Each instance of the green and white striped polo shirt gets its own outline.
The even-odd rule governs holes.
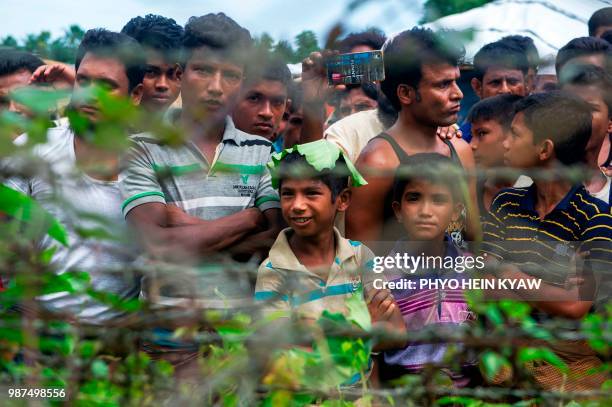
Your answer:
[[[177,147],[160,144],[158,140],[144,133],[131,136],[132,146],[126,158],[122,163],[120,179],[120,187],[123,198],[122,212],[126,217],[130,210],[142,204],[154,202],[175,204],[189,214],[205,220],[212,220],[256,206],[263,212],[268,209],[280,207],[278,194],[271,184],[271,179],[266,164],[270,159],[272,144],[263,137],[248,134],[236,129],[231,119],[228,116],[222,141],[217,147],[214,159],[211,166],[195,144],[189,141]]]

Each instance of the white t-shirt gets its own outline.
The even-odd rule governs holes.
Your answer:
[[[533,180],[529,176],[523,175],[519,175],[513,186],[515,188],[526,188],[530,187],[533,183]]]
[[[590,193],[593,197],[597,198],[605,202],[610,205],[611,204],[610,199],[610,191],[611,187],[612,179],[611,177],[606,176],[606,182],[603,188],[599,191],[595,193]]]
[[[375,137],[384,131],[385,127],[378,117],[378,109],[373,109],[352,114],[340,120],[332,125],[325,131],[324,138],[336,144],[346,153],[348,158],[354,163],[363,149],[371,139]]]
[[[127,229],[121,210],[122,200],[117,181],[104,181],[93,179],[77,169],[74,147],[74,134],[67,124],[63,123],[58,127],[48,129],[48,142],[34,147],[34,156],[41,159],[45,170],[30,178],[14,177],[7,180],[6,185],[32,197],[56,218],[68,231],[69,247],[63,246],[47,235],[39,242],[41,249],[56,248],[52,263],[59,274],[71,270],[88,272],[94,290],[112,293],[123,299],[137,298],[140,291],[140,278],[128,272],[129,265],[134,261],[139,252],[132,239],[127,238]],[[97,301],[86,295],[78,295],[63,292],[46,295],[38,298],[42,306],[51,311],[71,314],[81,321],[94,324],[118,317],[124,313]],[[110,235],[113,239],[104,239],[82,236],[93,229]],[[20,159],[16,156],[7,164],[19,167]],[[16,145],[26,142],[26,134],[15,140]],[[122,271],[114,274],[108,270]]]

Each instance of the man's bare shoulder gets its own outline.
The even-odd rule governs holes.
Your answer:
[[[471,146],[464,140],[460,138],[454,137],[451,142],[457,153],[464,167],[465,166],[473,166],[474,161],[473,152]]]
[[[376,138],[369,141],[359,156],[357,163],[359,165],[365,165],[370,167],[383,168],[394,168],[398,166],[399,162],[393,149],[389,143],[382,139]]]

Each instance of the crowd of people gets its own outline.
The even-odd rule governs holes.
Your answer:
[[[117,33],[99,27],[85,32],[73,66],[49,62],[23,51],[0,49],[0,109],[28,117],[35,113],[15,95],[21,87],[50,84],[70,91],[73,97],[64,111],[55,112],[44,142],[33,146],[30,134],[14,134],[15,153],[2,159],[5,186],[35,199],[67,228],[70,244],[64,247],[47,234],[38,244],[41,251],[54,247],[52,263],[58,274],[73,270],[88,272],[92,287],[127,300],[140,298],[168,308],[226,309],[256,305],[262,317],[276,314],[278,324],[312,324],[324,311],[348,314],[348,299],[358,296],[368,310],[374,325],[389,332],[389,340],[374,342],[371,370],[346,382],[346,386],[367,379],[383,384],[434,363],[444,369],[457,387],[482,385],[477,356],[468,352],[452,367],[444,356],[450,347],[442,341],[414,344],[409,336],[428,327],[469,324],[476,318],[461,288],[420,287],[396,288],[391,283],[409,279],[472,278],[441,266],[406,273],[396,266],[379,273],[372,269],[376,256],[421,255],[455,259],[483,254],[486,267],[478,272],[482,279],[541,280],[540,289],[503,288],[485,295],[528,302],[538,323],[558,317],[578,321],[589,313],[605,312],[609,299],[612,258],[612,103],[612,7],[597,11],[588,22],[588,36],[572,39],[557,52],[554,77],[537,74],[541,59],[531,37],[512,35],[481,47],[468,67],[456,34],[415,27],[388,38],[375,30],[349,34],[332,49],[313,53],[303,61],[301,77],[294,78],[283,60],[254,46],[250,31],[222,13],[191,17],[184,28],[171,19],[155,15],[133,18]],[[532,341],[531,346],[548,345],[569,368],[569,376],[544,362],[530,367],[535,381],[542,389],[597,390],[609,376],[599,355],[583,340],[559,340],[549,343]],[[121,152],[96,142],[108,120],[95,87],[139,107],[151,123],[161,121],[183,135],[179,143],[167,143],[146,121],[123,131],[130,148]],[[174,328],[192,323],[179,319],[159,322],[136,346],[153,357],[171,361],[178,375],[192,374],[204,352],[197,342],[173,335]],[[83,324],[100,325],[119,322],[126,313],[91,296],[66,291],[38,297],[43,310]],[[383,51],[385,78],[382,82],[329,86],[324,63],[332,53],[378,51]],[[472,75],[469,84],[479,99],[462,122],[458,120],[464,91],[459,87],[462,75]],[[160,264],[177,265],[176,274],[163,277],[124,271],[153,268]],[[223,259],[243,264],[254,273],[238,273],[210,266]],[[100,239],[81,232],[101,225],[114,239]],[[29,154],[48,165],[43,172],[23,171],[32,162]],[[7,276],[3,285],[15,284]]]

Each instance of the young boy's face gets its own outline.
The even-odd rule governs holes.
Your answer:
[[[182,69],[178,63],[169,61],[160,53],[152,50],[148,50],[147,55],[147,64],[143,81],[143,93],[141,105],[152,112],[165,112],[177,98],[180,92],[181,86],[180,79],[181,81]]]
[[[181,93],[183,110],[187,112],[194,118],[210,118],[215,121],[222,121],[234,107],[243,79],[243,67],[222,53],[204,46],[192,50],[181,79]]]
[[[447,228],[451,221],[457,220],[462,206],[454,200],[450,188],[447,186],[420,180],[414,180],[406,185],[403,192],[401,202],[393,202],[393,208],[397,219],[404,227],[410,240],[417,241],[430,241],[443,240]]]
[[[521,168],[525,169],[537,167],[540,165],[539,153],[541,149],[539,145],[534,144],[534,139],[532,131],[526,125],[523,112],[519,112],[515,116],[512,123],[510,135],[504,139],[503,145],[504,149],[504,162],[509,166],[516,168]]]
[[[592,109],[592,133],[585,150],[594,155],[598,154],[606,137],[612,130],[612,120],[610,120],[610,113],[607,105],[604,99],[603,90],[593,86],[569,85],[562,88],[565,90],[574,94],[588,103]],[[592,163],[599,166],[600,162]]]
[[[500,123],[495,120],[475,120],[472,124],[471,133],[472,131],[472,139],[470,143],[473,150],[476,163],[479,167],[486,168],[501,167],[504,163],[504,149],[502,144],[506,136],[504,129]]]
[[[283,218],[299,237],[316,237],[331,231],[337,211],[345,211],[348,207],[350,199],[350,193],[347,188],[332,203],[331,190],[323,181],[315,179],[295,179],[287,178],[282,181],[280,188],[280,199]]]
[[[271,80],[263,80],[248,87],[242,91],[237,104],[232,115],[236,127],[244,132],[261,136],[273,141],[274,136],[278,130],[287,102],[287,89],[286,85],[279,81]]]

